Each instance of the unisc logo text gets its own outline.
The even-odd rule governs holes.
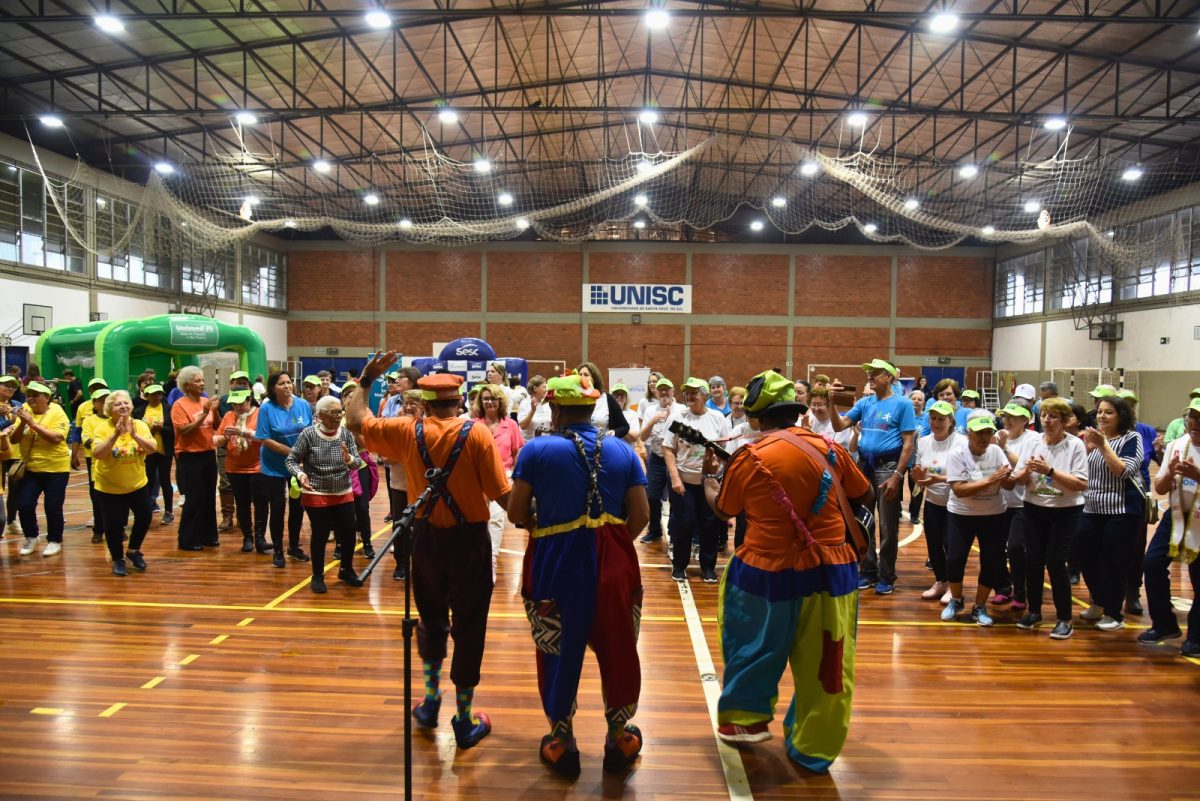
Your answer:
[[[646,284],[589,284],[584,286],[583,310],[594,312],[634,312],[691,313],[691,285]]]

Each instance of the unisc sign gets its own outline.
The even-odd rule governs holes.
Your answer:
[[[595,284],[582,285],[582,311],[587,312],[640,312],[663,313],[691,313],[691,285],[679,284]]]

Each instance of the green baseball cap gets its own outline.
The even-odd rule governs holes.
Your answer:
[[[796,400],[794,381],[772,370],[768,370],[756,375],[747,385],[747,396],[744,402],[744,411],[752,416],[757,416],[768,410],[783,407],[795,407],[798,413],[806,407]]]
[[[228,393],[228,402],[232,404],[245,402],[250,399],[252,393],[248,390],[238,390]]]
[[[682,389],[699,389],[706,395],[710,393],[710,390],[708,382],[700,378],[692,376],[687,378],[687,379],[681,386]]]
[[[249,376],[247,372],[239,370],[234,372],[230,374],[229,378],[231,381],[237,379],[244,379],[249,380]]]
[[[320,378],[314,375],[309,375],[304,377],[302,384],[307,385],[320,386],[322,382]]]
[[[661,377],[655,385],[655,389],[665,387],[670,388],[674,388],[673,382],[669,379],[665,377]]]
[[[1200,386],[1190,391],[1189,396],[1192,398],[1200,398]]]
[[[93,386],[108,387],[107,382],[101,377],[94,377],[88,381],[88,385],[89,391]]]
[[[37,381],[30,381],[26,387],[26,392],[35,392],[49,395],[53,395],[53,391],[47,385]]]
[[[385,378],[389,380],[397,380],[401,374],[397,371],[393,371],[385,374]]]
[[[1032,414],[1030,410],[1018,404],[1010,403],[996,413],[1000,416],[1007,415],[1021,417],[1028,419],[1032,419]]]
[[[963,391],[960,396],[962,398],[968,398],[977,400],[981,399],[979,393],[975,390],[968,389]]]
[[[610,394],[614,394],[618,392],[624,392],[627,396],[629,393],[629,388],[625,384],[621,383],[617,383],[610,389]]]
[[[996,431],[995,421],[990,416],[980,416],[968,421],[967,426],[968,431],[974,432],[985,431]]]
[[[1125,389],[1121,389],[1116,393],[1118,397],[1137,403],[1139,400],[1138,396],[1131,390]]]
[[[876,358],[870,362],[861,364],[864,371],[870,373],[876,370],[883,370],[889,373],[894,378],[898,376],[898,369],[889,362]]]
[[[1107,397],[1113,397],[1118,395],[1115,388],[1110,385],[1105,384],[1101,384],[1094,389],[1088,392],[1090,396],[1097,399]]]
[[[100,388],[91,394],[90,399],[93,401],[102,399],[112,393],[106,388]]]
[[[1185,410],[1185,412],[1195,411],[1200,413],[1200,397],[1193,399],[1189,405]]]
[[[939,400],[930,406],[928,410],[929,413],[936,413],[945,417],[954,418],[956,410],[954,406],[945,401]]]
[[[143,396],[159,393],[163,393],[164,391],[163,387],[159,384],[150,384],[145,387],[142,392]]]
[[[0,375],[0,383],[11,383],[20,386],[20,380],[14,376],[8,374]]]

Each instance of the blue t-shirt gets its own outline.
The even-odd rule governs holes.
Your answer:
[[[530,440],[519,452],[512,478],[530,484],[537,504],[537,523],[539,529],[573,521],[584,514],[588,480],[597,434],[596,428],[590,424],[577,424],[569,427],[583,439],[589,463],[586,470],[573,442],[564,436],[543,436]],[[626,442],[613,436],[604,439],[601,455],[601,469],[598,483],[605,512],[624,518],[624,496],[629,487],[647,483],[640,459]]]
[[[916,418],[911,401],[902,395],[891,395],[881,401],[875,396],[862,397],[847,414],[846,419],[853,423],[863,422],[859,445],[860,451],[869,462],[883,457],[898,458],[903,445],[902,432],[915,432],[917,428]]]
[[[724,408],[723,408],[714,404],[713,400],[710,398],[706,401],[705,406],[710,409],[717,411],[727,416],[732,412],[732,406],[727,396]]]
[[[1148,489],[1150,486],[1149,466],[1156,453],[1154,447],[1154,441],[1157,436],[1156,430],[1147,424],[1138,421],[1135,426],[1142,440],[1143,448],[1143,458],[1139,467],[1142,479],[1142,487]]]
[[[312,410],[309,404],[301,398],[294,396],[290,409],[284,409],[272,401],[265,401],[259,409],[255,439],[260,440],[274,440],[291,447],[295,444],[301,432],[313,423]],[[276,453],[264,446],[260,451],[260,471],[264,475],[289,479],[291,475],[283,464],[287,456]]]
[[[923,436],[930,434],[931,430],[928,413],[923,413],[920,415],[915,417],[917,428],[917,434],[915,435],[918,439]]]
[[[970,414],[975,411],[975,408],[960,407],[956,409],[955,415],[956,429],[959,433],[966,434],[967,430],[966,425]]]

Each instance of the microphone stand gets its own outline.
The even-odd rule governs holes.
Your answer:
[[[440,490],[445,480],[443,472],[440,468],[429,468],[424,475],[428,483],[424,491],[400,513],[394,522],[391,536],[382,548],[377,550],[376,555],[358,577],[364,583],[397,540],[403,535],[406,544],[404,556],[406,572],[403,623],[402,622],[404,663],[404,798],[408,801],[412,800],[412,682],[411,659],[412,641],[417,622],[411,615],[411,599],[413,527],[417,511],[428,502],[435,489]]]

